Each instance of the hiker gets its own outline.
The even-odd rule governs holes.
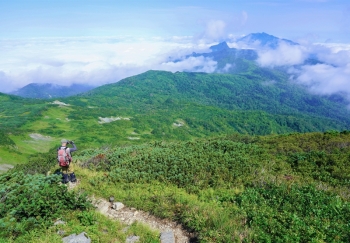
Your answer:
[[[67,184],[69,181],[75,183],[77,180],[75,176],[72,162],[72,158],[71,153],[77,150],[77,148],[73,141],[70,141],[66,139],[62,139],[61,141],[61,145],[57,150],[58,154],[57,158],[58,160],[58,164],[60,165],[62,173],[62,183]],[[70,144],[74,147],[72,148],[66,147],[69,143]]]

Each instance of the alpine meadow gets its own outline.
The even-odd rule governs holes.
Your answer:
[[[209,52],[188,54],[187,59],[201,57],[216,61],[214,72],[149,70],[99,87],[84,86],[80,93],[67,94],[60,85],[56,94],[52,85],[32,85],[11,94],[0,93],[0,242],[62,242],[63,237],[84,232],[94,242],[129,242],[130,236],[138,236],[139,242],[163,242],[158,231],[140,222],[125,225],[96,211],[94,198],[122,202],[129,208],[148,213],[160,220],[175,222],[183,228],[191,242],[350,242],[350,114],[348,98],[343,92],[322,95],[291,79],[291,71],[306,66],[324,65],[324,61],[311,56],[302,64],[273,67],[261,65],[258,52],[248,48],[242,49],[230,47],[225,41],[210,47]],[[78,183],[63,184],[57,160],[57,148],[62,138],[72,139],[79,149],[72,154]],[[299,44],[262,33],[239,39],[237,43],[255,43],[257,38],[267,47],[276,48],[280,45],[298,46]],[[174,58],[173,63],[180,63],[182,59]],[[61,219],[65,224],[55,224]]]

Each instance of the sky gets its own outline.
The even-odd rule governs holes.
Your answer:
[[[326,64],[311,66],[305,65],[289,70],[291,80],[308,86],[312,92],[326,95],[338,92],[350,92],[349,78],[350,70],[350,0],[264,0],[260,1],[216,0],[179,0],[175,1],[153,0],[131,0],[127,1],[105,0],[0,0],[0,92],[11,92],[30,83],[52,83],[66,85],[74,83],[87,84],[96,86],[119,81],[124,78],[150,70],[193,71],[214,72],[216,65],[215,61],[203,57],[193,58],[183,58],[188,54],[195,52],[208,52],[211,45],[224,41],[228,42],[230,47],[240,47],[234,42],[238,38],[251,33],[263,32],[300,43],[300,46],[280,45],[276,50],[257,49],[259,54],[258,63],[262,66],[275,66],[301,64],[309,55],[315,55]]]

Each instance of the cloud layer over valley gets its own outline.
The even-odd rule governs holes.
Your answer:
[[[186,71],[214,72],[217,63],[204,57],[193,57],[183,60],[179,60],[183,56],[195,52],[208,52],[210,44],[193,44],[191,37],[175,37],[168,39],[155,38],[151,40],[127,38],[87,38],[44,38],[24,40],[0,40],[0,50],[2,54],[0,58],[0,79],[1,85],[0,92],[10,92],[31,83],[52,83],[64,85],[75,83],[95,85],[99,85],[120,81],[118,80],[150,70]]]
[[[11,92],[30,83],[51,83],[65,85],[76,84],[87,84],[98,86],[103,84],[116,82],[124,78],[150,70],[183,71],[205,72],[210,73],[216,71],[217,65],[216,61],[204,56],[187,56],[194,52],[199,53],[211,52],[209,47],[217,43],[189,37],[156,38],[148,39],[125,37],[114,38],[100,37],[66,38],[4,39],[0,41],[0,50],[2,54],[0,58],[0,92]],[[242,48],[254,48],[258,53],[257,63],[262,66],[272,68],[282,66],[287,67],[292,82],[305,85],[315,94],[328,95],[339,93],[345,94],[350,99],[350,45],[333,43],[292,45],[281,41],[277,48],[260,48],[257,42],[254,46],[243,46],[232,39],[228,40],[229,47]],[[207,30],[222,36],[221,30],[224,26],[218,22],[212,24],[217,27],[209,25]]]

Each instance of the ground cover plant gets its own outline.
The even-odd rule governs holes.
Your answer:
[[[350,206],[349,201],[348,166],[350,154],[350,132],[329,131],[324,133],[294,133],[282,135],[254,136],[236,134],[189,141],[168,142],[160,141],[136,145],[118,146],[84,149],[76,152],[75,159],[79,165],[76,173],[81,180],[76,192],[80,190],[92,195],[108,199],[111,195],[128,206],[147,211],[159,217],[178,221],[197,237],[197,242],[347,242],[349,235]],[[55,172],[57,167],[53,148],[51,153],[32,156],[27,166],[20,165],[10,172],[2,176],[1,199],[6,195],[11,199],[10,189],[24,191],[41,208],[32,207],[35,212],[49,212],[43,199],[47,193],[65,189],[53,189],[50,183],[57,182],[57,175],[44,176],[48,171]],[[1,226],[15,239],[35,239],[33,230],[24,234],[22,230],[30,224],[38,227],[35,232],[41,236],[47,235],[50,240],[52,229],[35,224],[48,215],[33,219],[28,215],[22,215],[21,206],[26,205],[25,199],[16,209],[2,211]],[[90,234],[97,238],[103,237],[95,232],[96,225],[85,226],[94,222],[93,213],[80,207],[86,203],[77,203],[73,209],[71,221],[79,222],[77,229],[89,229]],[[155,235],[151,233],[148,239],[156,239]],[[40,187],[43,194],[37,192]],[[63,197],[56,200],[67,200]]]
[[[79,155],[83,167],[91,170],[83,169],[83,188],[92,193],[106,197],[113,195],[132,206],[151,212],[159,216],[177,220],[190,229],[198,233],[199,242],[347,242],[349,235],[350,206],[349,199],[348,170],[334,170],[348,167],[350,151],[348,142],[350,137],[347,131],[341,133],[332,131],[327,133],[294,134],[275,136],[250,136],[234,135],[226,137],[198,140],[189,142],[166,143],[162,142],[108,149],[91,149],[82,151]],[[324,156],[316,156],[317,162],[313,161],[312,156],[301,166],[295,166],[289,161],[297,154],[309,152],[312,147],[313,154]],[[328,177],[314,176],[328,172]],[[332,160],[333,170],[326,167]],[[90,170],[96,171],[93,177]]]
[[[41,174],[29,175],[19,172],[9,172],[0,176],[0,196],[1,200],[0,219],[0,237],[16,237],[23,234],[29,230],[42,227],[46,227],[52,224],[55,219],[68,212],[74,210],[83,210],[87,209],[91,206],[87,200],[85,195],[67,191],[67,187],[63,185],[59,185],[61,178],[57,175],[45,176]]]
[[[93,242],[109,242],[111,241],[124,242],[129,235],[139,235],[141,241],[151,243],[158,242],[159,232],[152,230],[147,226],[135,223],[127,227],[104,216],[94,211],[88,195],[80,190],[68,190],[67,186],[60,183],[62,177],[56,174],[44,176],[39,170],[34,171],[34,167],[38,164],[42,164],[41,169],[48,165],[45,161],[37,161],[36,163],[28,164],[28,167],[19,166],[14,171],[10,171],[0,176],[0,242],[30,242],[34,243],[41,242],[45,243],[50,242],[62,242],[62,237],[75,233],[86,232]],[[53,225],[57,220],[64,220],[65,224]],[[30,172],[34,174],[26,174]]]

